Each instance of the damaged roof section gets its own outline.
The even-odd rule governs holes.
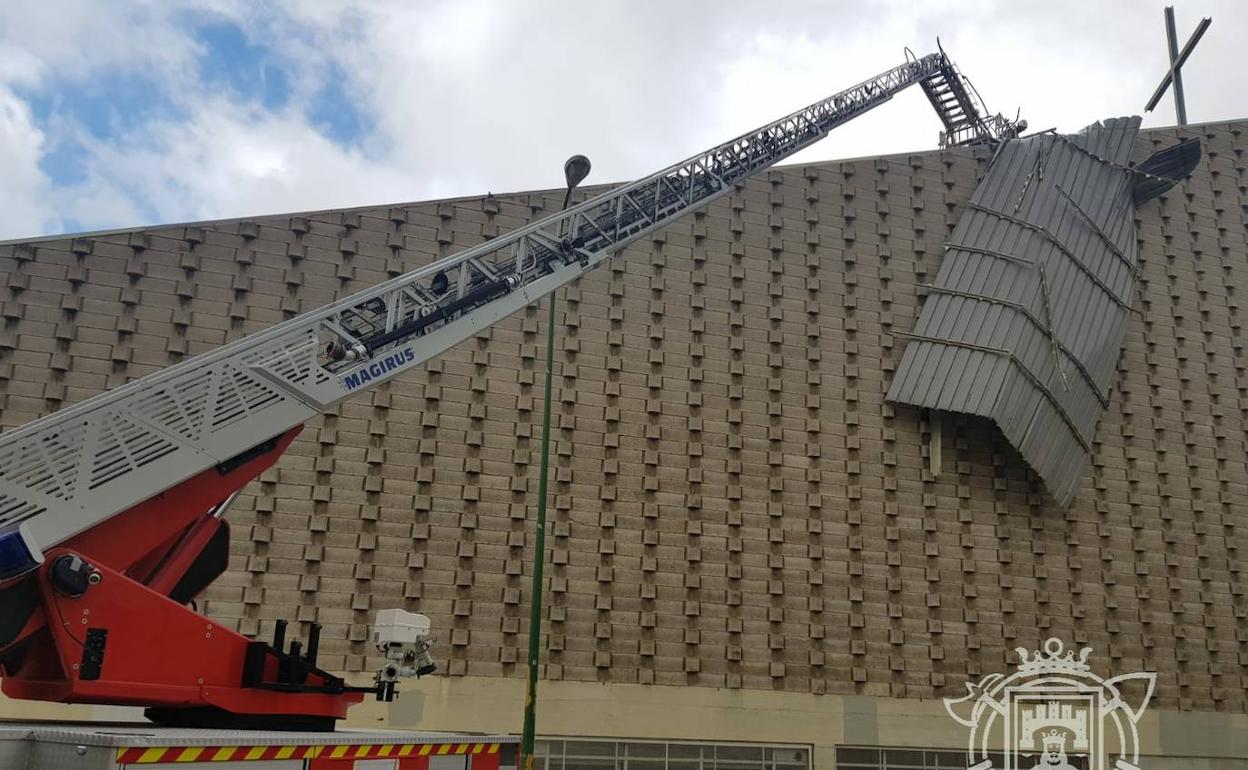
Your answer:
[[[1043,480],[1054,499],[1065,505],[1074,497],[1088,461],[1097,422],[1107,406],[1137,281],[1137,248],[1133,201],[1141,175],[1174,183],[1127,167],[1140,121],[1139,117],[1108,119],[1073,135],[1043,134],[1004,143],[959,221],[887,395],[890,401],[990,418]]]

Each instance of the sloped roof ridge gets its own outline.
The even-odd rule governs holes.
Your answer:
[[[318,215],[355,213],[390,208],[400,208],[480,200],[490,194],[477,194],[452,197],[399,202],[381,202],[356,206],[296,211],[283,211],[223,218],[151,224],[91,231],[82,231],[0,240],[0,245],[44,243],[67,239],[100,237],[157,231],[183,227],[217,227],[238,223],[292,217],[314,217]],[[792,163],[775,166],[774,170],[806,168],[830,168],[844,164],[892,160],[954,152],[973,152],[970,148],[930,149],[802,163]],[[497,198],[508,198],[526,195],[562,193],[563,188],[540,188],[493,194]],[[1239,123],[1248,124],[1247,118],[1190,124],[1182,128],[1188,131],[1205,127],[1231,125]],[[633,180],[623,180],[615,182],[588,186],[584,189],[601,192]],[[1141,129],[1141,134],[1174,130],[1178,126],[1162,126]]]

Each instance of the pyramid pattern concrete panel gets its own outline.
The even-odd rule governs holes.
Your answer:
[[[886,405],[883,398],[951,232],[989,158],[965,149],[772,170],[693,218],[661,232],[560,294],[545,677],[553,678],[932,698],[963,693],[963,682],[1011,664],[1014,646],[1036,647],[1050,635],[1093,648],[1098,669],[1156,671],[1163,707],[1243,711],[1248,680],[1248,583],[1240,567],[1248,501],[1248,384],[1240,303],[1248,281],[1248,172],[1243,122],[1197,127],[1208,156],[1190,181],[1138,212],[1142,277],[1113,399],[1096,437],[1092,465],[1069,511],[1053,505],[1022,461],[988,425],[968,419],[944,425],[940,475],[930,473],[930,427],[920,411]],[[365,640],[373,611],[398,605],[432,616],[447,674],[522,677],[532,548],[527,520],[536,497],[544,312],[529,308],[417,371],[342,405],[307,427],[284,461],[249,487],[233,509],[232,567],[200,604],[212,616],[247,632],[269,635],[275,617],[325,624],[321,650],[327,667],[354,672],[376,666]],[[506,231],[560,204],[557,191],[169,227],[0,245],[0,426],[12,426]],[[1174,129],[1142,133],[1137,158],[1177,140]]]

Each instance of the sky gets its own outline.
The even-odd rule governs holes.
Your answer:
[[[1103,117],[1143,113],[1143,107],[1168,65],[1160,0],[683,0],[409,0],[405,2],[317,0],[8,0],[0,5],[0,239],[559,187],[565,158],[581,152],[594,161],[590,184],[636,179],[902,63],[905,46],[921,56],[941,43],[994,112],[1022,115],[1034,129],[1076,130]],[[1248,84],[1238,47],[1248,26],[1245,0],[1174,0],[1181,46],[1202,15],[1215,20],[1183,71],[1189,123],[1248,118]],[[792,159],[805,162],[934,149],[940,124],[919,88],[912,88]],[[1173,103],[1168,95],[1144,125],[1173,125]]]

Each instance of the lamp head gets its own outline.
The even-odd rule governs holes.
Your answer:
[[[583,155],[578,154],[570,157],[565,163],[564,171],[566,183],[569,190],[574,189],[587,177],[591,169],[591,164],[588,158]]]

